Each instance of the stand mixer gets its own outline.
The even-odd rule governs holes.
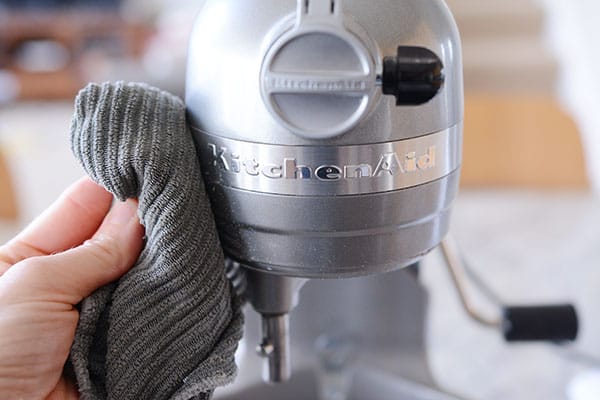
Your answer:
[[[416,336],[421,334],[425,296],[406,271],[398,271],[413,264],[439,244],[448,231],[450,208],[457,192],[461,158],[463,94],[460,39],[453,18],[443,0],[208,0],[198,17],[191,37],[185,100],[224,250],[248,300],[260,315],[262,328],[257,351],[264,359],[264,381],[282,383],[291,377],[291,343],[310,342],[320,328],[308,326],[327,314],[330,323],[344,312],[331,306],[342,298],[349,306],[360,297],[371,304],[369,319],[354,317],[372,332],[378,331],[372,320],[379,318],[383,326],[398,319],[385,311],[404,306],[395,302],[410,302],[417,320]],[[299,323],[289,321],[289,314],[300,302],[312,305],[299,315]],[[351,316],[338,326],[344,344],[343,324],[353,324]],[[320,335],[320,343],[326,357],[329,342]],[[247,328],[247,340],[254,322],[251,316]]]
[[[463,92],[460,38],[454,21],[444,0],[207,0],[195,23],[190,43],[186,90],[188,112],[208,192],[226,256],[229,277],[238,293],[251,304],[256,313],[247,308],[245,337],[239,352],[240,375],[234,385],[216,393],[218,400],[293,399],[349,400],[370,398],[447,400],[456,398],[439,391],[429,371],[425,341],[426,290],[418,282],[418,261],[436,246],[440,247],[465,309],[474,321],[501,331],[507,341],[546,341],[561,343],[576,340],[579,320],[573,304],[498,307],[498,316],[482,315],[466,295],[466,266],[448,234],[450,208],[458,190],[462,138]],[[263,358],[262,380],[276,385],[260,384],[259,356]],[[258,357],[247,345],[257,344]]]

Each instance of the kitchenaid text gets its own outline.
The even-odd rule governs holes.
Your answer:
[[[283,158],[282,162],[263,162],[254,157],[238,154],[231,152],[228,148],[208,142],[208,147],[214,166],[231,173],[240,174],[246,174],[252,176],[262,176],[269,179],[285,179],[330,181],[364,179],[369,179],[413,173],[434,168],[436,164],[436,146],[430,146],[424,154],[419,154],[415,151],[402,154],[395,152],[382,154],[376,163],[365,162],[339,165],[326,163],[315,165],[304,165],[293,157]]]

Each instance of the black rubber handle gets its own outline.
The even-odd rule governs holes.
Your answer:
[[[399,46],[395,57],[385,57],[383,63],[382,88],[383,93],[387,95],[392,95],[396,97],[396,103],[398,106],[419,105],[430,101],[438,92],[444,84],[443,66],[442,62],[438,56],[430,50],[422,47],[404,46]]]
[[[577,313],[574,305],[566,305],[533,306],[507,307],[504,310],[502,328],[505,339],[509,342],[526,341],[547,341],[556,342],[573,341],[577,339],[579,325]]]

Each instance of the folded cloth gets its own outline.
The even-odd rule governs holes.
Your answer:
[[[89,84],[78,94],[71,129],[72,150],[90,177],[120,199],[139,198],[139,218],[146,230],[147,242],[135,266],[117,282],[100,289],[80,304],[80,319],[70,357],[82,400],[209,399],[216,387],[231,382],[236,374],[234,353],[242,333],[242,316],[239,304],[225,275],[223,255],[203,183],[194,143],[187,123],[184,103],[175,96],[143,84]]]

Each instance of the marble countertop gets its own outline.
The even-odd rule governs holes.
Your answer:
[[[453,234],[475,276],[507,305],[530,305],[571,303],[576,306],[580,320],[580,334],[577,343],[562,347],[551,344],[505,344],[499,332],[479,325],[469,319],[461,307],[455,289],[437,251],[424,261],[423,280],[430,291],[431,308],[429,331],[430,361],[435,376],[444,387],[474,399],[562,399],[579,400],[600,397],[597,386],[591,397],[574,396],[573,391],[582,389],[577,384],[584,374],[597,371],[600,366],[593,358],[600,358],[600,324],[597,318],[600,305],[600,199],[583,192],[547,192],[500,190],[466,190],[461,193],[453,211]],[[483,312],[494,311],[494,305],[478,292],[476,285],[470,285],[469,292]]]

